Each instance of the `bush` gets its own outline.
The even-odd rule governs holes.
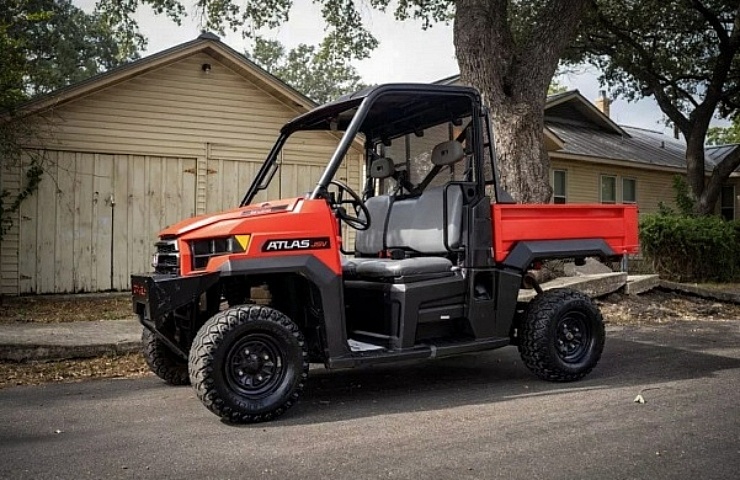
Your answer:
[[[694,282],[715,281],[723,282],[740,280],[740,222],[728,222],[716,216],[703,217],[663,213],[644,215],[640,222],[640,238],[643,255],[652,262],[656,272],[665,278],[677,281],[690,281]]]

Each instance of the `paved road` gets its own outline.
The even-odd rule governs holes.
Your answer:
[[[72,478],[352,478],[536,478],[573,479],[738,478],[740,468],[740,321],[610,331],[603,362],[586,380],[564,386],[537,381],[525,370],[513,348],[477,355],[401,367],[337,372],[314,371],[304,400],[279,422],[237,428],[223,423],[201,406],[190,389],[168,387],[154,379],[105,381],[0,390],[0,477],[17,479]],[[648,402],[642,405],[632,402],[640,391]]]

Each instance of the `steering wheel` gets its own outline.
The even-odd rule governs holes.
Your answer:
[[[338,180],[331,180],[330,184],[334,185],[337,189],[337,193],[333,201],[333,206],[339,219],[344,222],[350,227],[357,230],[367,230],[370,226],[371,221],[369,212],[359,195],[355,192],[346,184]],[[348,214],[343,205],[350,205],[354,213],[354,216]],[[345,193],[351,198],[348,199],[343,198]]]

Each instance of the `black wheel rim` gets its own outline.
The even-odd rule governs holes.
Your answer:
[[[593,336],[587,316],[581,312],[569,312],[558,321],[556,329],[555,347],[559,356],[564,362],[571,363],[579,362],[588,352],[591,347]]]
[[[253,398],[259,398],[269,395],[279,388],[286,374],[285,362],[279,346],[270,335],[259,333],[253,333],[245,336],[235,343],[229,351],[226,358],[225,370],[227,382],[232,389],[241,394]]]

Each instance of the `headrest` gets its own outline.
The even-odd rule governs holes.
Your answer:
[[[461,144],[454,140],[443,142],[434,147],[431,159],[432,163],[437,166],[444,166],[453,164],[463,159],[465,155],[464,150]]]
[[[389,158],[384,157],[380,157],[373,160],[370,167],[370,177],[377,179],[383,179],[391,177],[395,172],[395,166],[393,161]]]

